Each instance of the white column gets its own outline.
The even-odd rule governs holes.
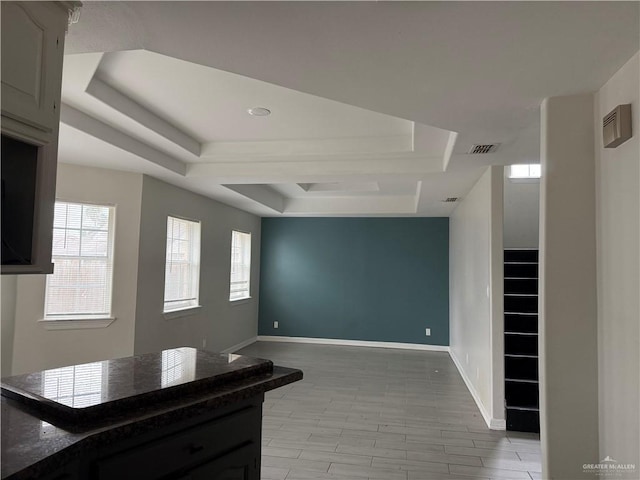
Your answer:
[[[540,197],[540,326],[539,331],[540,365],[541,435],[543,459],[543,479],[593,479],[593,474],[583,472],[583,463],[598,463],[598,396],[596,247],[595,222],[595,162],[594,155],[593,94],[547,98],[543,103],[541,111],[541,154],[542,172]]]

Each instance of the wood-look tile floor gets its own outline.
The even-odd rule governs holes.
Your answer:
[[[364,480],[431,480],[510,479],[535,480],[541,478],[539,436],[489,430],[455,366],[447,353],[372,348],[262,342],[256,342],[238,353],[274,360],[275,364],[303,369],[304,380],[267,393],[264,404],[262,472],[262,480]]]

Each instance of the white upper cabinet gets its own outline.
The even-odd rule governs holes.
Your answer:
[[[1,221],[2,251],[0,257],[0,274],[52,273],[51,254],[53,217],[55,198],[57,155],[64,42],[70,10],[79,7],[79,2],[24,2],[2,1],[1,6],[1,106],[0,127],[2,135],[1,174],[2,178]]]
[[[1,52],[2,116],[30,126],[49,135],[56,132],[59,119],[61,83],[64,41],[68,18],[68,10],[58,3],[50,2],[20,2],[2,1],[1,6],[2,45]]]

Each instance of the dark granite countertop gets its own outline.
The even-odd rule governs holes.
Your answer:
[[[100,420],[91,420],[79,425],[76,417],[66,418],[58,412],[52,413],[57,407],[42,409],[35,403],[37,395],[26,403],[7,397],[1,398],[2,443],[1,460],[1,478],[15,480],[31,478],[60,467],[83,453],[131,436],[145,433],[180,420],[204,414],[214,409],[228,406],[301,379],[303,374],[300,370],[274,366],[270,361],[238,356],[220,355],[193,349],[173,349],[164,352],[189,352],[188,356],[195,359],[195,371],[169,374],[170,368],[157,368],[162,362],[162,352],[157,354],[155,363],[148,356],[142,363],[134,361],[137,357],[108,361],[106,365],[117,365],[122,368],[113,370],[106,376],[110,380],[108,393],[97,395],[89,404],[106,406],[106,415]],[[2,379],[6,384],[36,388],[38,374]],[[151,372],[135,371],[135,366],[144,364]],[[43,398],[47,396],[43,385],[39,393]],[[127,403],[126,398],[137,398],[136,403]],[[50,397],[45,403],[59,403]],[[153,388],[153,381],[157,381],[157,390]],[[135,386],[143,386],[138,394]]]
[[[232,379],[236,380],[262,373],[270,373],[273,369],[272,361],[233,354],[221,354],[188,347],[182,347],[147,354],[70,366],[10,377],[2,378],[1,385],[2,395],[25,404],[49,418],[65,422],[71,429],[80,430],[107,422],[124,410],[134,409],[198,391],[207,391]]]

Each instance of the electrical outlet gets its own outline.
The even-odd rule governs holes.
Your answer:
[[[276,329],[279,328],[279,323],[278,321],[274,321],[273,323],[273,327]]]
[[[206,338],[203,338],[202,341],[202,348],[206,348]]]
[[[478,380],[480,376],[480,372],[479,367],[477,367],[476,372],[476,377]]]
[[[467,352],[466,357],[466,363],[469,364],[469,355]]]
[[[425,334],[426,336],[430,336],[431,334],[431,330],[430,328],[426,328],[425,330]]]

